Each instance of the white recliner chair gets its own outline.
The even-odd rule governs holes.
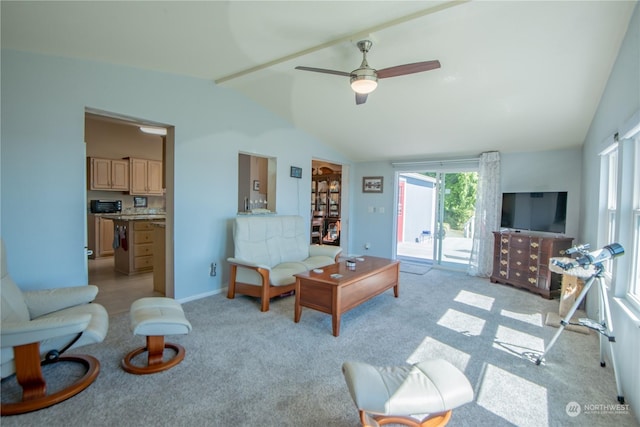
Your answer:
[[[98,289],[93,285],[22,292],[10,277],[7,270],[5,245],[0,239],[1,275],[1,375],[3,380],[15,373],[17,382],[22,389],[22,399],[15,402],[2,402],[1,415],[14,415],[41,409],[61,402],[77,394],[88,387],[98,375],[100,364],[96,358],[86,355],[59,356],[66,350],[103,341],[108,329],[108,315],[104,307],[98,304],[89,304],[97,296]],[[47,385],[43,376],[41,365],[60,361],[83,363],[87,373],[72,384],[51,394],[47,394]]]

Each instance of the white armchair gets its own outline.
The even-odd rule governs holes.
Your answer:
[[[41,409],[68,399],[88,387],[95,379],[99,372],[99,361],[92,356],[84,355],[60,356],[66,350],[84,345],[103,341],[108,329],[108,316],[104,307],[98,304],[89,304],[97,296],[98,289],[94,285],[22,292],[8,274],[4,243],[1,241],[1,364],[0,368],[2,380],[15,374],[17,383],[22,387],[22,400],[14,402],[2,402],[1,415],[14,415]],[[47,394],[46,385],[40,366],[58,361],[76,362],[83,364],[86,369],[86,374],[72,384],[54,393]]]

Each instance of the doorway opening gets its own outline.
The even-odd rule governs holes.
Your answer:
[[[174,130],[172,126],[98,110],[85,108],[85,150],[87,177],[86,190],[87,221],[85,227],[87,246],[90,252],[87,264],[88,282],[99,287],[99,292],[96,301],[104,305],[110,315],[127,312],[132,302],[139,298],[153,296],[174,296],[173,247],[169,236],[173,236],[173,210]],[[164,134],[148,134],[140,127],[149,126],[156,130],[162,130]],[[143,237],[152,239],[144,242],[136,240]],[[110,208],[105,211],[97,206]]]
[[[477,171],[424,171],[422,172],[403,172],[397,174],[398,189],[397,232],[396,252],[399,259],[409,262],[429,264],[459,270],[468,268],[471,255],[477,184],[478,176]]]
[[[343,169],[341,165],[318,160],[312,160],[311,186],[311,202],[310,215],[311,219],[310,230],[310,240],[311,244],[331,245],[340,246],[343,235],[343,194]]]

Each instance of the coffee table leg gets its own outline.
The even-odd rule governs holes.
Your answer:
[[[336,313],[332,313],[332,324],[333,334],[336,338],[337,337],[339,336],[340,326],[340,314]]]
[[[299,322],[301,314],[300,297],[300,279],[298,278],[296,279],[295,292],[295,299],[294,318],[294,322],[297,323]]]
[[[397,284],[393,287],[394,291],[394,297],[398,298],[399,294],[399,284]]]

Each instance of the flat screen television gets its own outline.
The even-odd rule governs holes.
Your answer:
[[[567,191],[559,191],[557,192],[523,192],[503,193],[502,202],[501,227],[519,230],[526,230],[544,232],[565,233],[566,223],[567,199]]]

